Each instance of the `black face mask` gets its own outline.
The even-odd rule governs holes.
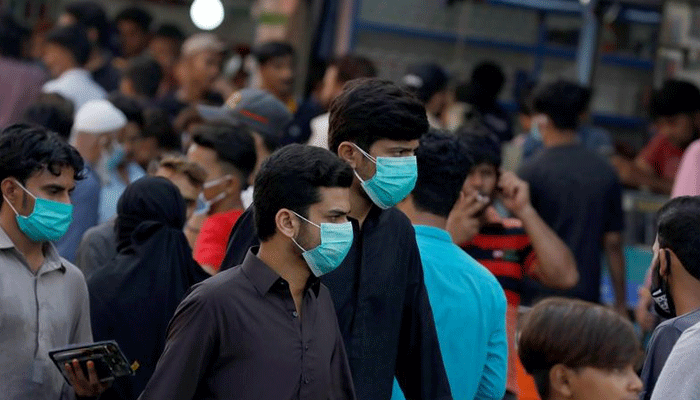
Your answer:
[[[668,279],[663,279],[660,274],[660,256],[652,271],[652,275],[651,294],[654,301],[654,307],[657,314],[664,318],[668,319],[676,317],[675,305],[671,296]],[[665,256],[667,265],[670,273],[670,258],[668,254],[668,250],[664,249],[662,254]]]

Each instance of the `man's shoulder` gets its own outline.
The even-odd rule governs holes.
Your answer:
[[[409,231],[413,233],[413,226],[409,218],[401,211],[394,207],[393,207],[380,211],[377,227],[380,229],[386,229],[394,231],[398,229],[402,231]]]
[[[82,271],[75,265],[64,258],[59,256],[59,260],[62,266],[65,270],[65,275],[71,282],[71,284],[76,284],[79,286],[86,286],[86,280],[84,275]]]

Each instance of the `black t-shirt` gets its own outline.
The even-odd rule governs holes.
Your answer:
[[[574,297],[593,302],[600,302],[601,260],[604,235],[608,232],[620,232],[623,227],[623,213],[621,203],[621,186],[614,170],[605,159],[577,144],[544,149],[525,164],[519,171],[519,175],[529,183],[533,206],[548,225],[557,233],[573,252],[577,263],[580,279],[576,287],[565,292],[540,289],[543,294],[554,294]]]

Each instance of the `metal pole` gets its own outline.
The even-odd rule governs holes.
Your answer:
[[[584,86],[590,86],[596,59],[599,23],[595,11],[597,0],[590,0],[582,5],[582,10],[583,24],[580,35],[577,56],[577,74],[579,83]]]

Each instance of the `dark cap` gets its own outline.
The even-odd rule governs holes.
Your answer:
[[[284,104],[273,95],[260,89],[249,88],[238,91],[231,95],[224,105],[220,107],[198,105],[197,109],[201,117],[208,122],[220,122],[243,123],[251,130],[266,137],[280,139],[293,117]]]
[[[408,68],[406,75],[402,79],[402,83],[408,90],[412,92],[424,103],[430,100],[433,95],[446,87],[449,80],[448,74],[443,68],[436,64],[432,63],[426,63],[413,66]]]

